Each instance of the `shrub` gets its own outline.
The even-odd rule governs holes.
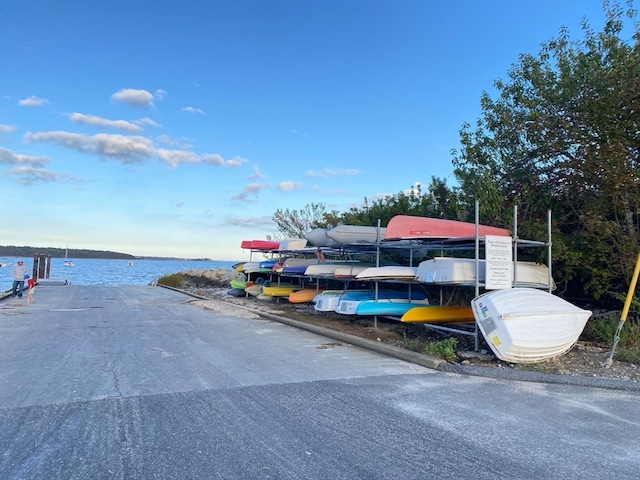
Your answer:
[[[177,274],[173,274],[171,275],[166,275],[160,278],[157,282],[159,284],[174,288],[182,288],[184,285],[184,279],[181,275]]]
[[[424,347],[423,352],[427,354],[434,355],[444,359],[445,360],[453,363],[456,359],[455,349],[458,343],[456,338],[451,337],[437,342],[430,343]]]

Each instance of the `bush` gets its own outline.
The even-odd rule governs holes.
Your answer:
[[[631,363],[640,364],[640,324],[637,319],[629,318],[624,323],[620,332],[620,337],[614,356],[617,360]],[[620,319],[614,313],[607,316],[596,320],[589,321],[585,327],[581,339],[605,344],[612,347],[615,334],[617,330]]]
[[[457,339],[451,337],[446,339],[428,344],[423,348],[423,353],[437,356],[447,361],[452,362],[456,361],[457,357],[455,353],[455,349],[458,343]]]
[[[166,275],[160,278],[157,283],[162,285],[174,288],[182,288],[184,285],[184,279],[182,275],[176,274]]]

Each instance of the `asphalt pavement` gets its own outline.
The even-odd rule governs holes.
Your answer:
[[[14,479],[428,479],[638,478],[640,467],[639,393],[634,387],[516,378],[495,378],[451,372],[432,359],[403,358],[391,351],[373,350],[346,337],[331,337],[270,318],[258,318],[241,309],[230,316],[200,307],[191,296],[158,287],[52,286],[37,288],[35,305],[11,298],[0,301],[0,479]]]

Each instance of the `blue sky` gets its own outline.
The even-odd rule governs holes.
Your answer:
[[[278,209],[301,209],[311,203],[325,203],[327,210],[343,211],[368,199],[399,192],[437,176],[454,185],[450,150],[459,147],[459,131],[464,121],[473,124],[480,114],[479,98],[499,78],[504,78],[521,53],[539,53],[541,43],[557,35],[561,26],[567,26],[573,38],[582,38],[580,22],[585,16],[597,32],[605,20],[600,0],[423,0],[314,1],[274,0],[202,1],[176,0],[0,0],[0,244],[99,249],[135,254],[239,260],[249,258],[239,247],[243,239],[262,239],[277,232],[271,216]]]

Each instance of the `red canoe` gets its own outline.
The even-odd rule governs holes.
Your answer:
[[[262,250],[276,250],[279,248],[280,242],[275,241],[261,240],[243,240],[241,243],[241,249]]]
[[[384,239],[389,240],[412,239],[439,239],[462,238],[474,237],[476,234],[476,224],[458,221],[424,217],[397,215],[390,220],[386,228]],[[505,229],[483,225],[479,225],[479,236],[483,237],[487,235],[509,236],[510,232]]]

